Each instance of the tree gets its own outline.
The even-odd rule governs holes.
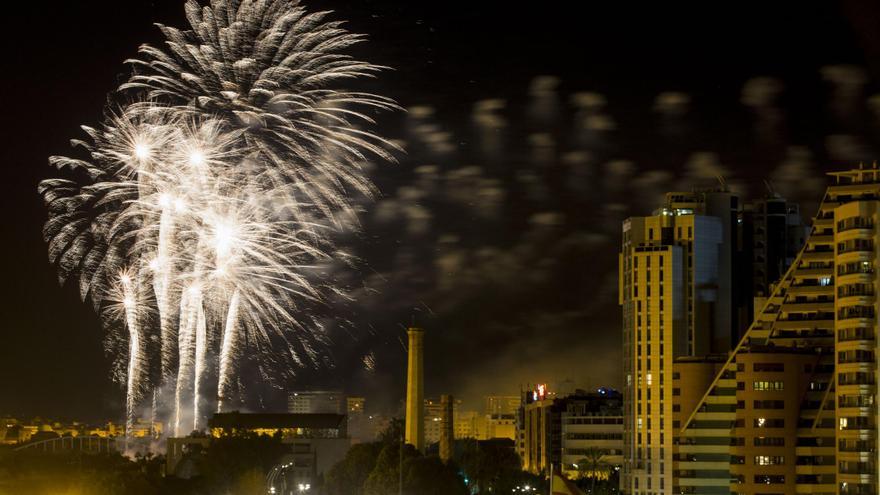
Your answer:
[[[158,467],[163,461],[161,457],[148,457],[132,461],[117,453],[92,454],[74,451],[50,452],[30,450],[12,452],[0,459],[0,470],[4,475],[0,480],[0,493],[32,494],[55,493],[78,493],[96,495],[123,493],[137,495],[151,495],[162,493],[162,481],[158,474]]]
[[[379,442],[383,444],[396,444],[402,441],[404,437],[405,420],[400,418],[392,418],[387,427],[379,436]]]
[[[389,444],[384,444],[378,457],[374,468],[364,483],[364,495],[395,495],[399,494],[400,470],[401,460],[405,463],[409,459],[421,456],[419,452],[410,444],[403,445],[401,450],[401,443]]]
[[[365,482],[373,470],[384,445],[378,442],[357,444],[352,446],[346,454],[345,458],[333,466],[325,475],[325,490],[327,495],[363,495]]]
[[[612,471],[612,466],[605,460],[605,451],[595,447],[589,447],[585,453],[585,457],[579,460],[576,466],[582,477],[590,479],[591,481],[589,490],[591,494],[596,494],[596,481],[607,481]]]
[[[253,476],[253,471],[258,471],[264,477],[281,458],[290,451],[289,447],[281,442],[281,437],[277,435],[273,437],[248,433],[225,436],[213,440],[208,448],[201,456],[199,468],[209,488],[216,491],[223,492],[231,489],[235,485]]]
[[[457,467],[452,463],[445,463],[436,456],[426,456],[409,458],[404,465],[404,493],[408,495],[468,495],[468,490],[463,480],[459,475]]]
[[[512,442],[498,440],[480,441],[469,439],[456,442],[455,460],[467,477],[469,486],[475,488],[475,493],[511,493],[515,487],[524,485],[539,486],[542,482],[540,478],[529,473],[522,471],[520,458],[515,452]]]
[[[229,492],[236,495],[263,495],[266,491],[266,475],[264,471],[258,468],[251,468],[238,476],[232,483]]]

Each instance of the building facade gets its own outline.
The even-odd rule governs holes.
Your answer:
[[[424,400],[424,436],[426,445],[430,445],[440,441],[443,431],[443,421],[444,413],[442,400],[439,398],[428,398]],[[452,404],[454,422],[458,418],[461,400],[454,400]]]
[[[797,204],[790,203],[776,193],[770,193],[766,197],[753,201],[746,205],[742,218],[742,244],[743,269],[735,271],[735,276],[741,277],[739,287],[745,291],[743,298],[748,306],[742,320],[746,322],[746,327],[750,324],[756,306],[760,309],[776,282],[781,279],[800,251],[809,232],[809,228],[804,222]],[[750,264],[750,269],[745,267]]]
[[[681,414],[694,408],[753,319],[755,304],[764,302],[775,282],[793,261],[807,234],[797,208],[774,194],[744,206],[735,194],[720,190],[667,194],[664,205],[648,217],[631,217],[623,223],[623,244],[620,256],[620,303],[623,313],[625,447],[621,487],[624,493],[652,495],[671,491],[681,470],[675,468],[678,437],[676,423],[681,424]],[[712,457],[713,469],[725,460]]]
[[[549,474],[551,463],[554,468],[574,477],[578,474],[577,464],[594,450],[600,452],[602,461],[610,465],[620,466],[622,462],[623,446],[622,396],[617,392],[606,388],[596,393],[581,392],[562,398],[556,398],[541,394],[527,394],[526,399],[520,409],[520,434],[524,440],[517,448],[524,470],[537,474]]]
[[[767,298],[737,346],[717,367],[709,383],[704,383],[696,401],[682,401],[673,417],[674,438],[671,491],[683,494],[772,494],[873,495],[878,491],[877,381],[876,350],[877,323],[878,215],[880,208],[880,170],[875,167],[834,173],[802,250],[778,282],[770,286]],[[683,381],[694,375],[678,372],[680,394],[704,381],[708,366],[697,381],[686,385]],[[659,493],[658,487],[641,486],[624,488],[627,493]]]
[[[489,395],[484,397],[484,413],[488,415],[515,415],[521,405],[522,399],[520,395]]]
[[[346,414],[347,404],[345,394],[339,390],[307,390],[305,391],[293,391],[288,394],[288,412],[294,414]]]
[[[661,493],[671,487],[673,444],[671,419],[673,415],[673,388],[670,378],[676,358],[697,356],[724,351],[734,333],[732,275],[732,227],[737,224],[728,217],[738,206],[738,198],[726,192],[668,193],[665,205],[648,217],[633,217],[624,222],[622,251],[620,257],[620,303],[623,309],[624,385],[624,463],[621,475],[621,489],[626,493]]]

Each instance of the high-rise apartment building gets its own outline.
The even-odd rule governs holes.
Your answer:
[[[682,411],[678,444],[675,448],[675,493],[718,494],[800,493],[873,495],[878,493],[877,374],[876,357],[877,327],[878,211],[880,207],[880,171],[875,166],[830,174],[833,182],[827,190],[804,248],[774,290],[739,344],[710,383],[703,398],[690,410]]]
[[[746,205],[742,217],[742,245],[743,269],[736,270],[735,275],[746,306],[740,321],[746,324],[740,328],[743,332],[752,321],[755,307],[761,308],[775,283],[781,279],[800,251],[809,232],[809,226],[804,223],[797,204],[790,203],[776,193],[770,193],[766,197],[753,201]],[[751,264],[750,268],[745,266]]]
[[[763,216],[777,215],[777,223],[744,214],[746,244],[752,243],[750,281],[756,301],[754,319],[730,353],[707,355],[674,355],[670,380],[668,352],[677,353],[680,345],[667,343],[683,334],[677,325],[675,281],[690,277],[668,273],[678,256],[673,246],[642,241],[629,247],[622,257],[622,296],[628,365],[626,457],[621,486],[623,493],[636,495],[675,494],[757,495],[770,494],[877,495],[880,479],[878,475],[877,388],[877,277],[880,234],[880,170],[876,166],[834,173],[804,245],[786,268],[800,232],[790,204],[783,209],[776,197],[766,201]],[[699,342],[715,329],[697,327],[695,341]],[[654,294],[647,299],[639,295],[650,287]],[[782,276],[774,282],[777,266]]]
[[[664,205],[650,216],[628,218],[623,225],[623,244],[620,256],[620,302],[623,311],[624,369],[624,462],[620,486],[624,493],[654,494],[669,493],[679,472],[675,466],[676,418],[697,403],[752,319],[755,295],[764,296],[772,285],[774,275],[786,269],[793,259],[798,243],[803,241],[804,232],[796,207],[773,195],[744,207],[737,196],[727,191],[701,191],[688,193],[667,193]]]
[[[671,376],[675,359],[726,351],[735,332],[734,315],[733,264],[739,199],[729,192],[667,193],[665,204],[650,217],[631,217],[623,223],[623,245],[620,257],[620,303],[623,309],[624,379],[624,466],[620,477],[623,492],[663,492],[671,486],[673,443],[671,420],[673,413],[673,390]]]

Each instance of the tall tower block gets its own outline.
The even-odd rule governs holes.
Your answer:
[[[412,445],[420,452],[424,452],[424,369],[423,365],[424,333],[423,329],[412,327],[407,330],[409,343],[408,354],[405,432],[405,442]]]

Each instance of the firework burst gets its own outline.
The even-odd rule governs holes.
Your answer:
[[[344,80],[372,76],[381,68],[349,57],[342,51],[363,38],[326,19],[327,13],[307,13],[296,1],[213,1],[205,7],[192,0],[185,3],[190,30],[159,26],[167,39],[167,50],[142,45],[131,78],[119,90],[136,103],[119,106],[99,127],[82,127],[89,139],[72,141],[84,150],[83,158],[51,157],[49,162],[66,176],[43,181],[39,188],[50,215],[44,229],[51,263],[57,264],[60,282],[77,279],[81,298],[92,301],[109,333],[109,352],[118,357],[116,368],[126,389],[126,414],[129,430],[144,399],[151,396],[154,409],[164,400],[165,418],[175,436],[204,426],[209,409],[234,407],[242,356],[255,356],[264,377],[287,373],[312,359],[323,340],[301,309],[339,289],[311,280],[308,269],[333,257],[332,233],[353,216],[352,194],[371,196],[375,189],[361,167],[371,159],[391,160],[390,143],[369,130],[372,112],[397,108],[392,101],[379,96],[339,89]],[[280,360],[285,366],[271,370],[264,363]]]

